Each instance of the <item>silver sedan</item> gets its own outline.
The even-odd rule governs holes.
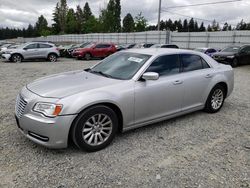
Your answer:
[[[111,143],[118,131],[125,131],[157,122],[199,110],[204,110],[210,113],[218,112],[221,108],[226,97],[230,95],[234,86],[234,75],[231,66],[220,64],[208,56],[199,52],[175,49],[133,49],[114,54],[89,69],[63,73],[39,79],[25,86],[17,96],[15,112],[18,128],[28,138],[36,143],[52,148],[62,148],[67,147],[69,138],[80,148],[89,151],[96,151],[102,149]]]

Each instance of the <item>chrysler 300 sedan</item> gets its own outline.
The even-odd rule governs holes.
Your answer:
[[[220,64],[207,55],[194,51],[174,49],[132,49],[117,53],[105,59],[89,69],[63,73],[42,78],[26,85],[17,96],[15,112],[18,127],[25,136],[36,143],[52,148],[62,148],[66,147],[70,138],[80,148],[89,151],[97,151],[109,145],[118,131],[124,131],[161,121],[188,113],[199,110],[204,110],[210,113],[218,112],[221,108],[226,97],[230,95],[233,89],[234,83],[233,71],[231,66]]]

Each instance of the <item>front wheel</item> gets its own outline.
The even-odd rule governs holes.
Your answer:
[[[113,110],[108,107],[102,105],[98,105],[90,108],[86,110],[81,114],[79,116],[74,123],[71,135],[74,142],[78,147],[84,150],[89,151],[91,152],[100,150],[104,148],[110,144],[114,138],[118,128],[118,121],[117,116]]]
[[[48,56],[48,60],[51,62],[56,62],[57,60],[57,55],[53,54],[49,54]]]
[[[224,87],[223,87],[220,85],[216,85],[211,91],[207,99],[205,107],[204,111],[205,110],[207,112],[211,113],[215,113],[219,111],[222,107],[224,102],[225,96],[225,91]]]
[[[237,59],[235,58],[234,58],[231,65],[233,67],[237,67],[238,65],[239,64]]]
[[[17,54],[14,54],[11,59],[13,62],[17,63],[21,63],[22,62],[22,58],[21,55]]]
[[[91,54],[87,53],[86,53],[84,57],[86,60],[90,60],[91,58]]]

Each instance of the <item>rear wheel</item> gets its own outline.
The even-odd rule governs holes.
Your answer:
[[[86,53],[84,57],[86,60],[90,60],[91,58],[91,54],[90,53]]]
[[[72,139],[77,146],[82,149],[87,151],[91,151],[91,152],[100,150],[104,148],[109,145],[114,138],[118,128],[118,119],[114,111],[108,107],[102,105],[98,105],[90,108],[86,110],[81,114],[79,116],[76,120],[71,133],[72,135]]]
[[[238,65],[239,64],[237,59],[235,58],[234,58],[231,65],[233,66],[231,67],[237,67]]]
[[[48,60],[51,62],[56,62],[57,60],[57,55],[53,54],[49,54],[48,56]]]
[[[225,88],[220,85],[216,85],[211,91],[207,99],[205,107],[204,111],[205,110],[207,112],[211,113],[215,113],[219,111],[223,105],[225,97]]]
[[[18,54],[14,54],[11,59],[13,62],[18,63],[22,62],[22,56]]]

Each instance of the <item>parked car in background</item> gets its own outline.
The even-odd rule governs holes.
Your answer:
[[[78,59],[83,59],[89,60],[92,58],[104,58],[116,52],[116,49],[114,44],[110,43],[91,43],[89,44],[83,48],[78,48],[73,51],[72,56]]]
[[[115,45],[117,51],[121,51],[127,49],[125,44],[118,44],[120,45]]]
[[[177,45],[173,44],[155,44],[150,47],[151,48],[173,48],[178,49],[179,47]]]
[[[125,45],[126,50],[127,49],[130,49],[135,47],[136,43],[133,43]]]
[[[67,147],[69,138],[80,148],[89,151],[97,151],[109,145],[114,138],[118,130],[125,131],[142,126],[154,123],[199,110],[204,110],[210,113],[216,113],[222,108],[224,101],[232,92],[234,85],[234,79],[232,67],[227,65],[219,64],[210,57],[202,53],[188,50],[170,49],[133,49],[125,51],[119,52],[105,59],[100,63],[88,69],[58,74],[39,79],[25,86],[17,96],[15,112],[17,124],[23,135],[34,142],[50,148],[62,148]],[[101,44],[94,44],[95,47]]]
[[[137,44],[132,48],[149,48],[153,45],[155,44],[153,43],[140,43],[142,44]]]
[[[6,51],[2,55],[3,58],[9,61],[16,62],[22,62],[23,60],[36,59],[45,59],[52,62],[56,62],[58,57],[60,56],[59,51],[59,50],[54,44],[43,42],[29,42],[31,43],[26,43],[17,47],[16,49],[10,49]]]
[[[205,47],[201,48],[197,48],[193,50],[198,51],[206,54],[210,56],[211,56],[215,53],[221,51],[218,49],[212,48],[208,48]]]
[[[73,53],[74,50],[80,48],[84,48],[93,42],[84,42],[86,43],[76,44],[69,48],[65,51],[66,57],[73,57],[72,53]]]
[[[227,47],[222,50],[221,51],[214,54],[213,54],[212,58],[221,63],[228,64],[232,66],[233,67],[237,67],[238,65],[249,64],[250,64],[250,45],[234,45]]]
[[[2,58],[2,54],[6,53],[5,52],[10,50],[11,49],[15,49],[21,44],[10,44],[12,45],[8,45],[8,47],[1,48],[0,53],[0,58]]]
[[[68,50],[75,46],[75,44],[69,44],[71,45],[60,46],[59,48],[60,56],[63,57],[69,57],[72,55],[68,53]]]

